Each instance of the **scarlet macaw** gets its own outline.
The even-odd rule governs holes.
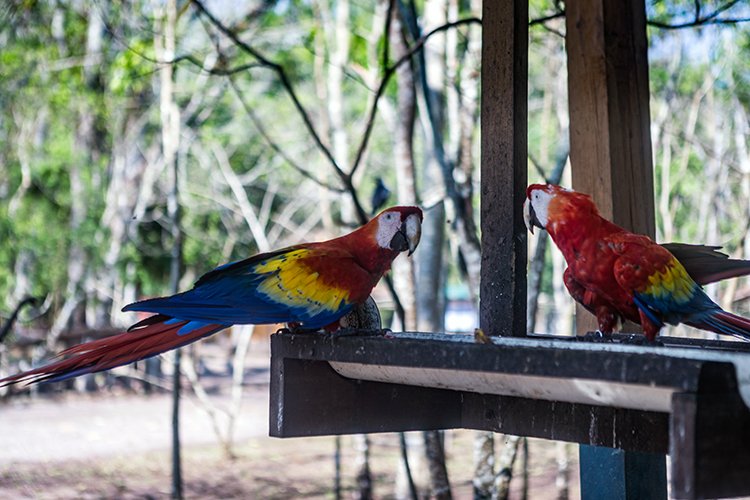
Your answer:
[[[254,256],[244,260],[220,266],[201,277],[191,290],[170,296],[145,300],[128,305],[122,310],[147,312],[155,314],[131,326],[127,332],[72,347],[62,352],[65,359],[0,380],[0,384],[6,385],[21,382],[58,381],[84,374],[102,371],[156,355],[191,343],[235,324],[260,324],[291,323],[307,330],[315,330],[336,323],[356,306],[365,304],[371,292],[398,254],[408,250],[410,256],[418,244],[421,233],[422,211],[416,207],[393,207],[384,211],[360,228],[344,236],[323,242],[302,244]]]
[[[534,184],[527,187],[527,198],[524,204],[524,219],[530,231],[536,226],[545,229],[563,254],[568,266],[564,274],[564,283],[573,298],[596,316],[600,333],[610,335],[624,318],[640,324],[647,339],[652,342],[665,323],[676,325],[682,323],[698,328],[750,340],[750,320],[725,311],[708,297],[699,285],[713,281],[750,272],[746,262],[728,259],[713,247],[677,244],[659,245],[647,237],[629,232],[602,217],[590,196],[553,185]],[[684,259],[695,278],[668,248]]]

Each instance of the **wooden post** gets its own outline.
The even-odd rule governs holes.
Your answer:
[[[650,136],[649,94],[645,5],[643,0],[567,0],[566,5],[566,44],[567,52],[572,176],[574,189],[591,194],[604,216],[629,229],[653,237],[655,233],[653,173]],[[650,455],[580,446],[582,498],[641,498],[646,487],[650,498],[666,498],[666,474],[665,455]],[[591,331],[597,328],[594,318],[578,306],[577,327],[579,332]],[[602,481],[602,468],[607,469],[606,480]]]
[[[526,336],[526,282],[527,232],[523,222],[522,209],[527,181],[527,86],[528,64],[528,0],[510,0],[502,2],[483,1],[483,25],[493,27],[482,32],[481,170],[481,213],[482,251],[480,301],[480,325],[488,335]]]
[[[566,17],[571,160],[573,188],[592,195],[603,216],[630,230],[655,237],[653,171],[650,132],[648,70],[645,7],[643,0],[571,0],[566,3]],[[577,317],[578,332],[597,329],[592,317],[581,309]]]
[[[667,500],[666,473],[666,463],[663,455],[654,453],[632,452],[627,452],[617,449],[584,445],[580,445],[581,475],[581,500],[593,500],[604,498],[611,500],[640,499]]]

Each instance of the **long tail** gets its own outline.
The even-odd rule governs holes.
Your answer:
[[[704,316],[698,320],[694,320],[687,323],[691,326],[721,334],[732,335],[746,341],[750,341],[750,319],[739,316],[719,309]]]
[[[17,374],[0,380],[0,387],[23,382],[33,383],[65,380],[77,376],[106,370],[157,355],[172,349],[184,346],[228,327],[224,324],[211,324],[173,319],[159,314],[142,321],[123,333],[74,346],[61,352],[58,356],[64,358],[41,367]]]

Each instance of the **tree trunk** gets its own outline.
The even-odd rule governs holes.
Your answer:
[[[492,489],[495,477],[494,472],[494,433],[490,432],[476,432],[474,436],[474,451],[473,456],[474,460],[473,487],[473,496],[474,500],[489,500],[492,495]]]
[[[358,500],[371,500],[373,497],[373,481],[369,463],[370,453],[370,442],[368,434],[360,434],[353,436],[355,448],[355,472],[356,489],[353,497]]]
[[[170,274],[170,292],[178,293],[182,262],[182,234],[180,228],[180,209],[178,197],[178,152],[180,129],[180,114],[174,99],[173,65],[165,65],[160,72],[160,110],[162,133],[162,151],[164,162],[167,168],[169,189],[167,199],[167,209],[172,239]],[[179,499],[183,498],[180,431],[180,401],[181,379],[180,373],[181,350],[179,349],[174,352],[172,400],[172,498]],[[157,35],[155,39],[155,50],[159,60],[170,61],[174,59],[175,52],[177,9],[176,0],[167,0],[162,14],[157,22]]]
[[[500,456],[498,466],[499,470],[495,480],[495,492],[493,496],[493,500],[507,500],[510,490],[510,482],[513,476],[513,468],[517,454],[519,444],[522,438],[518,436],[506,436],[506,440]]]
[[[396,74],[397,82],[397,102],[396,113],[392,120],[394,164],[397,182],[396,188],[398,204],[403,205],[417,205],[416,184],[413,145],[416,108],[413,67],[409,61],[399,67]],[[414,259],[395,259],[393,275],[394,283],[404,309],[405,319],[402,328],[406,331],[417,330],[417,320],[416,293]],[[399,60],[406,52],[407,48],[405,43],[403,30],[398,12],[394,8],[390,36],[393,58]]]
[[[569,496],[570,464],[570,453],[569,444],[564,442],[556,442],[556,458],[557,470],[555,482],[557,491],[556,500],[567,500]]]

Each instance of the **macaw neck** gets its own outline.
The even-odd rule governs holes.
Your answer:
[[[392,262],[399,253],[389,249],[385,249],[374,244],[368,245],[356,245],[350,250],[360,265],[373,275],[378,277],[378,279],[390,269]]]
[[[551,216],[547,226],[547,230],[553,240],[569,263],[576,259],[579,252],[582,248],[586,247],[588,242],[600,240],[615,233],[624,232],[623,228],[603,218],[597,213],[569,210],[559,216]]]
[[[346,249],[353,255],[358,264],[378,279],[390,269],[392,262],[399,253],[388,248],[383,248],[379,246],[370,231],[366,231],[367,226],[363,226],[362,228],[347,235],[336,239],[337,244]]]

